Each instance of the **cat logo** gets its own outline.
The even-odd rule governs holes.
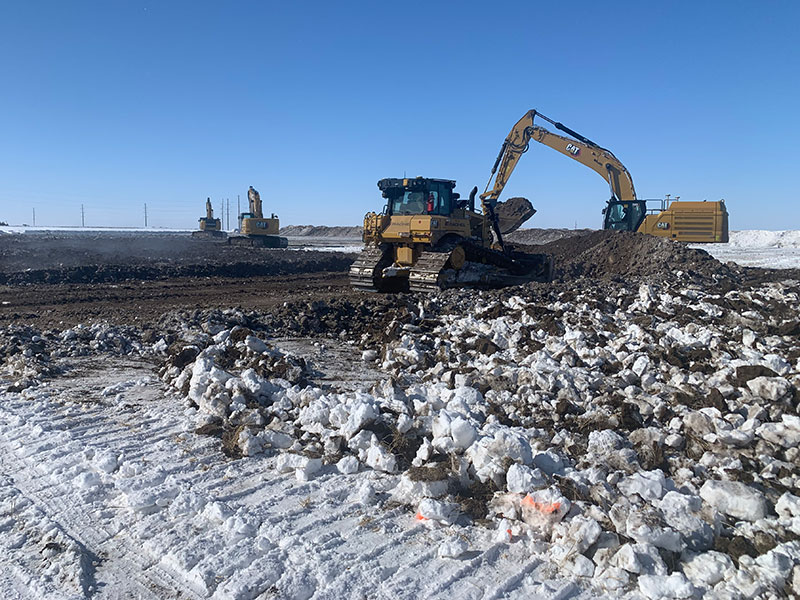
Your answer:
[[[668,230],[670,226],[668,222],[659,222],[656,224],[656,228],[662,230]]]
[[[570,143],[566,147],[566,151],[572,155],[573,156],[579,156],[581,151],[580,148]]]

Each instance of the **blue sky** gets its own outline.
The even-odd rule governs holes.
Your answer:
[[[219,215],[221,200],[229,198],[233,224],[238,193],[243,199],[250,184],[260,191],[266,210],[279,214],[282,224],[359,225],[365,212],[382,207],[377,179],[407,175],[456,179],[464,196],[474,184],[483,189],[502,140],[525,111],[535,108],[613,151],[631,172],[639,197],[656,198],[669,194],[688,200],[727,200],[732,229],[799,229],[797,149],[792,144],[800,133],[800,51],[797,44],[798,2],[462,2],[202,2],[36,1],[10,0],[0,6],[0,221],[30,224],[35,207],[38,225],[79,225],[82,204],[88,226],[141,226],[146,202],[150,226],[194,228],[209,195]],[[597,174],[541,145],[533,144],[518,165],[502,197],[527,196],[538,210],[528,227],[599,227],[609,188]]]

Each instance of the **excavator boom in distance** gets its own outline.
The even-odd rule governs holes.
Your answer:
[[[523,153],[527,152],[531,139],[549,147],[595,171],[609,183],[611,196],[604,211],[603,229],[633,231],[688,242],[719,242],[724,243],[728,241],[728,214],[724,202],[661,201],[661,209],[647,209],[647,200],[637,199],[630,173],[611,151],[600,146],[591,140],[558,122],[554,121],[534,110],[529,110],[515,125],[505,140],[491,172],[489,182],[481,198],[491,202],[499,196]],[[537,116],[568,136],[556,134],[543,127],[533,124]]]
[[[279,235],[280,226],[278,217],[273,213],[270,218],[264,218],[261,199],[259,194],[251,185],[248,190],[248,212],[244,212],[239,215],[239,234],[228,236],[228,244],[233,245],[274,248],[288,248],[288,239]]]

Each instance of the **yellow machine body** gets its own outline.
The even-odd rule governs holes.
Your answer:
[[[674,201],[667,207],[659,212],[647,215],[637,231],[651,235],[673,239],[679,241],[695,243],[727,243],[729,239],[728,214],[724,201],[709,202],[691,201]]]
[[[267,218],[245,217],[241,220],[240,234],[250,236],[278,235],[280,227],[278,218]]]

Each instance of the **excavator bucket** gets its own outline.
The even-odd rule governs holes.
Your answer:
[[[514,197],[505,201],[496,203],[495,212],[498,218],[499,227],[502,234],[506,235],[518,229],[526,221],[534,215],[536,211],[528,199],[521,197]]]

